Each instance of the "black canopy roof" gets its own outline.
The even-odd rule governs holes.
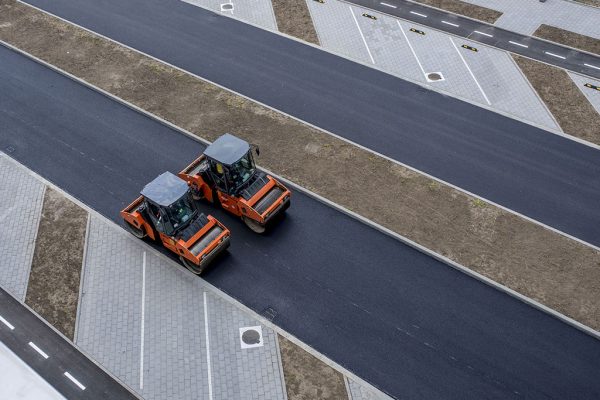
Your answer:
[[[148,184],[142,189],[141,194],[152,202],[160,206],[169,206],[182,197],[188,190],[188,186],[185,181],[170,172],[164,172]]]
[[[207,157],[211,158],[220,163],[229,166],[236,162],[246,154],[250,150],[250,145],[245,141],[233,135],[226,133],[213,142],[210,146],[207,147],[204,153]]]

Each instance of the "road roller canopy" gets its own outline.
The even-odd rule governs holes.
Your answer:
[[[141,195],[156,205],[164,207],[167,207],[179,200],[188,192],[188,185],[184,180],[169,172],[165,172],[146,185],[141,192]]]
[[[237,162],[249,152],[250,146],[247,142],[233,135],[227,133],[221,136],[205,149],[204,154],[209,158],[217,162],[226,166],[230,166]]]

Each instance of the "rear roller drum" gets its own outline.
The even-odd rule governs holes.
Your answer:
[[[143,228],[138,228],[126,221],[125,220],[125,225],[128,231],[134,235],[136,237],[140,239],[144,239],[147,235]]]
[[[203,270],[200,266],[193,263],[184,257],[180,255],[180,260],[185,267],[193,273],[197,275],[201,274]]]
[[[244,222],[253,232],[261,234],[265,232],[266,228],[266,226],[260,224],[254,220],[250,218],[246,217],[241,217]]]

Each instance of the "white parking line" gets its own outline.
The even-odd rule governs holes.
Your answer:
[[[427,15],[422,14],[414,11],[410,11],[410,13],[421,17],[427,18]]]
[[[32,342],[28,342],[29,346],[31,347],[39,353],[43,358],[47,359],[50,357],[36,345]]]
[[[351,6],[349,6],[349,9],[353,18],[355,22],[362,39],[364,44],[366,48],[370,58],[373,64],[375,64],[375,61],[371,53],[368,45],[361,29],[360,28],[358,21],[353,11]]]
[[[83,385],[68,372],[65,372],[64,375],[74,383],[82,390],[85,390],[85,386]]]
[[[209,395],[209,400],[213,400],[212,377],[212,372],[210,354],[209,332],[207,302],[207,297],[206,292],[203,292],[204,310],[205,335],[206,345],[207,370]]]
[[[459,25],[457,24],[442,20],[441,22],[448,25],[455,27],[459,27]]]
[[[382,2],[380,2],[380,4],[388,7],[395,8],[393,9],[397,8],[397,6]]]
[[[143,389],[144,375],[143,377],[144,365],[144,346],[145,336],[144,332],[145,326],[145,291],[146,269],[146,251],[143,252],[142,285],[141,312],[141,340],[140,363],[140,381],[139,383],[140,389]]]
[[[493,35],[482,32],[476,30],[472,32],[489,37],[493,37]]]
[[[547,52],[545,51],[544,53],[551,56],[562,59],[566,59],[565,57],[549,52]]]
[[[11,330],[14,330],[14,326],[11,324],[5,319],[1,316],[0,317],[0,321],[5,325]]]
[[[471,76],[482,94],[488,105],[491,105],[491,103],[484,91],[466,61],[451,37],[449,37],[450,41],[468,70]]]
[[[528,48],[528,46],[517,42],[511,41],[509,41],[509,43],[514,45],[526,48]]]
[[[596,69],[600,70],[600,67],[592,65],[585,63],[584,62],[584,66],[585,66]]]
[[[397,19],[396,21],[400,29],[408,44],[411,51],[417,62],[419,67],[424,75],[426,76],[426,73],[422,65],[419,60],[419,59],[407,36],[399,21]]]

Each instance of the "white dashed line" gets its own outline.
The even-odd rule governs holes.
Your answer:
[[[459,55],[464,64],[472,77],[483,96],[489,106],[491,103],[480,84],[479,83],[476,78],[466,61],[456,45],[451,37],[449,37],[450,40],[453,46]]]
[[[0,321],[5,325],[11,330],[14,330],[14,326],[11,324],[5,319],[1,316],[0,317]]]
[[[410,11],[410,13],[421,17],[427,18],[427,15],[422,14],[414,11]]]
[[[68,372],[65,372],[64,375],[74,383],[82,390],[85,390],[85,386],[83,385]]]
[[[584,64],[584,66],[585,66],[596,69],[600,70],[600,67],[588,64]]]
[[[354,13],[351,6],[349,6],[349,9],[353,18],[355,22],[362,39],[365,46],[367,50],[369,56],[373,64],[375,64],[375,61],[371,53],[368,45],[361,29]]]
[[[486,33],[475,30],[476,31],[472,31],[475,33],[489,37],[493,37],[493,35]]]
[[[143,389],[144,375],[143,377],[144,365],[144,346],[145,336],[144,332],[145,324],[145,291],[146,269],[146,251],[144,251],[143,254],[142,282],[142,288],[141,311],[141,340],[140,363],[140,381],[139,383],[140,389]]]
[[[206,345],[207,370],[208,380],[209,400],[213,400],[212,377],[211,359],[210,355],[209,332],[207,302],[207,297],[206,292],[203,292],[204,310],[205,335]]]
[[[557,58],[564,59],[565,59],[565,57],[549,52],[543,52],[546,54]]]
[[[394,8],[394,9],[398,7],[397,6],[389,4],[382,2],[380,2],[381,5],[389,7]]]
[[[47,359],[50,357],[36,345],[32,342],[28,342],[29,346],[31,347],[39,353],[43,358]]]
[[[399,21],[397,19],[396,21],[400,29],[408,44],[411,51],[417,62],[419,67],[424,75],[426,75],[426,73],[416,54],[406,34]]]
[[[459,25],[457,24],[442,20],[441,22],[448,25],[455,27],[459,27]]]
[[[509,41],[509,43],[514,45],[526,48],[528,48],[528,46],[517,42],[511,41]]]

